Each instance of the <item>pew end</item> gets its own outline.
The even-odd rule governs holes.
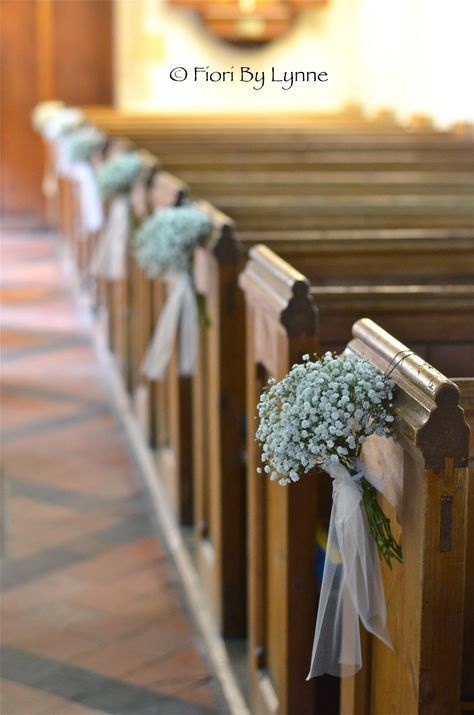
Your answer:
[[[193,380],[194,517],[197,563],[201,581],[218,629],[225,638],[243,638],[246,632],[246,515],[243,416],[245,412],[244,392],[245,388],[244,364],[241,357],[244,338],[243,301],[237,283],[238,273],[241,267],[240,247],[236,238],[234,222],[206,201],[198,201],[200,208],[208,214],[214,227],[209,243],[195,252],[194,277],[197,292],[204,296],[210,326],[201,330],[197,368]]]
[[[325,678],[305,683],[310,661],[313,631],[314,611],[317,600],[315,541],[317,520],[328,515],[330,506],[330,479],[302,479],[297,488],[283,488],[255,473],[261,458],[255,439],[255,409],[263,387],[269,377],[280,379],[303,354],[318,352],[318,316],[307,279],[264,246],[258,245],[249,250],[249,260],[238,281],[245,295],[246,311],[247,477],[248,546],[249,666],[254,710],[262,714],[337,713],[337,681]]]
[[[362,319],[353,325],[353,338],[346,351],[366,358],[383,372],[390,366],[390,376],[395,382],[396,446],[367,444],[369,459],[375,459],[387,482],[384,492],[398,492],[399,500],[395,507],[382,497],[383,506],[402,541],[404,560],[403,565],[395,564],[392,572],[382,565],[388,613],[388,624],[396,652],[363,634],[369,656],[357,676],[342,680],[342,712],[349,713],[385,712],[389,715],[403,712],[424,713],[458,712],[460,708],[460,686],[462,667],[463,609],[469,443],[469,431],[460,402],[459,389],[454,383],[369,319]]]

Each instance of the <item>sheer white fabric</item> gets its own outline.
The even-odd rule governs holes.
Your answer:
[[[379,558],[375,542],[367,526],[362,499],[361,471],[353,477],[341,464],[333,464],[328,471],[333,479],[333,499],[325,561],[316,625],[311,664],[308,679],[325,673],[336,676],[349,676],[361,669],[362,662],[359,619],[368,631],[372,633],[393,649],[386,624],[386,607]]]
[[[112,199],[107,219],[91,261],[90,270],[92,275],[110,280],[119,280],[125,278],[126,260],[128,240],[131,228],[131,220],[129,199],[128,195],[119,195]]]
[[[158,380],[164,377],[172,353],[174,342],[179,333],[179,371],[181,375],[187,376],[194,374],[197,353],[198,331],[198,314],[196,300],[190,275],[184,271],[173,274],[168,274],[165,279],[168,286],[168,298],[159,320],[151,343],[144,360],[142,368],[143,375],[152,380]]]
[[[88,162],[83,161],[72,164],[70,171],[70,177],[78,184],[82,227],[83,227],[85,234],[93,233],[101,229],[103,224],[103,211],[102,200],[99,191],[96,176],[93,168]]]
[[[67,134],[63,136],[60,136],[53,141],[56,169],[57,174],[66,178],[69,178],[71,163],[69,159],[69,145],[71,140],[71,136]]]

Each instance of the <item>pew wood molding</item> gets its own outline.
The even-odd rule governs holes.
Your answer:
[[[383,372],[395,363],[395,367],[391,374],[391,378],[396,380],[401,389],[394,403],[398,415],[404,415],[398,424],[403,433],[420,451],[424,458],[426,470],[444,470],[446,457],[453,459],[453,468],[467,468],[469,451],[469,428],[465,420],[463,410],[459,403],[460,391],[456,384],[446,377],[369,319],[363,319],[355,324],[353,328],[354,339],[349,345],[349,350],[365,357]]]

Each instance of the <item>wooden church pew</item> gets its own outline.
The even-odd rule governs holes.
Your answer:
[[[176,345],[167,373],[165,381],[157,381],[147,386],[148,397],[144,402],[149,405],[145,412],[143,427],[156,451],[156,458],[179,523],[194,524],[193,501],[193,474],[194,465],[193,452],[198,441],[212,437],[206,433],[198,435],[199,426],[203,430],[207,430],[207,422],[192,418],[193,408],[198,415],[205,405],[198,400],[203,389],[192,379],[178,375],[178,345]],[[143,386],[143,380],[140,376],[140,368],[167,294],[160,278],[150,281],[132,258],[133,265],[132,290],[139,299],[130,301],[131,322],[135,320],[134,316],[140,316],[140,335],[133,336],[135,357],[132,361],[132,392]],[[231,238],[232,221],[205,202],[200,202],[201,208],[209,214],[214,226],[212,241],[209,251],[221,261],[220,270],[215,287],[218,297],[222,295],[231,301],[235,299],[239,266],[235,243]],[[220,341],[219,326],[220,315],[216,313],[215,320],[210,302],[207,308],[210,314],[211,326],[204,334]],[[232,404],[233,397],[228,384],[229,400],[225,410],[229,415],[228,428],[231,432],[237,419],[233,419],[236,411]],[[155,208],[159,205],[159,196],[153,189],[149,198]],[[197,425],[197,429],[193,434],[192,425]],[[225,350],[225,345],[219,343],[220,349]],[[216,394],[214,399],[219,400],[222,396]],[[199,494],[199,480],[196,489]]]
[[[209,527],[205,520],[203,521],[199,519],[196,519],[196,523],[199,524],[203,523],[203,528],[202,528],[204,540],[206,540],[206,531]],[[140,355],[140,356],[137,361],[137,365],[140,364],[144,353],[143,346],[137,351]],[[148,311],[147,310],[143,311],[144,310],[140,311],[142,315],[148,315]],[[175,428],[174,433],[175,435],[179,435],[179,430]],[[164,454],[168,454],[169,457],[169,453],[170,452],[165,449],[163,453]],[[146,337],[143,341],[145,344],[147,341]],[[184,445],[185,443],[186,445],[186,440],[182,440]],[[134,344],[139,345],[139,341],[138,341]],[[208,538],[207,540],[208,544],[210,543]],[[146,336],[147,332],[145,329],[145,334]],[[176,380],[175,382],[172,384],[176,384]],[[175,451],[179,452],[179,449]],[[162,433],[163,435],[163,431],[162,429]],[[172,405],[172,400],[171,403]],[[235,462],[235,457],[234,460]],[[217,531],[216,534],[218,533]],[[238,599],[233,599],[236,600]]]
[[[299,270],[311,276],[311,280],[321,285],[362,283],[371,284],[385,282],[399,283],[450,284],[474,282],[474,229],[383,229],[334,229],[309,231],[277,230],[258,232],[239,231],[238,237],[244,255],[255,244],[264,243]]]
[[[403,391],[397,399],[400,441],[404,453],[399,462],[394,464],[386,460],[390,477],[397,480],[397,468],[403,473],[403,494],[401,502],[401,530],[405,564],[395,566],[393,572],[384,567],[383,574],[388,606],[388,623],[396,650],[395,654],[364,634],[369,657],[362,671],[353,678],[342,680],[342,711],[356,715],[386,710],[389,715],[405,711],[424,713],[460,712],[462,700],[461,674],[466,675],[466,645],[472,654],[472,643],[463,645],[462,633],[468,619],[472,624],[472,601],[464,600],[464,593],[468,594],[464,570],[472,568],[469,561],[468,523],[466,519],[469,477],[469,429],[457,404],[466,405],[466,397],[456,384],[441,375],[421,358],[410,356],[400,364],[395,380]],[[347,350],[368,358],[381,369],[386,359],[406,347],[365,319],[354,326],[354,337]],[[395,510],[383,499],[385,509],[395,523]],[[420,389],[432,404],[421,406],[419,396]],[[472,379],[464,382],[464,393],[469,383],[471,395],[474,383]]]
[[[218,137],[228,137],[229,133],[241,136],[268,136],[270,132],[274,135],[299,133],[313,135],[315,131],[340,132],[359,132],[363,130],[373,133],[391,134],[401,130],[390,113],[385,113],[369,120],[364,117],[359,107],[346,107],[342,111],[327,113],[287,114],[281,113],[269,115],[256,113],[251,115],[235,114],[206,115],[198,114],[177,115],[126,112],[110,107],[91,106],[82,108],[91,123],[112,134],[142,135],[148,133],[154,134],[158,133],[186,136],[192,133]],[[426,122],[424,126],[410,127],[414,134],[432,134],[432,127]]]
[[[328,196],[324,197],[270,196],[258,196],[220,197],[218,208],[233,218],[241,231],[280,230],[348,229],[391,228],[472,228],[474,224],[474,208],[471,196],[428,197],[396,196],[375,195],[360,197],[350,197]]]
[[[326,172],[365,172],[369,171],[386,172],[390,171],[445,172],[470,172],[472,165],[472,154],[458,151],[455,155],[439,153],[421,155],[408,151],[384,151],[380,150],[360,152],[313,152],[300,155],[296,152],[260,152],[256,151],[228,153],[223,149],[214,153],[201,151],[198,139],[195,146],[180,155],[164,155],[168,168],[180,176],[186,177],[187,172],[194,171],[206,172],[217,170],[231,172],[252,172],[297,171],[301,173]],[[150,151],[163,154],[160,143],[154,141],[146,142],[141,139],[140,143]]]
[[[377,133],[376,124],[368,122],[340,125],[336,124],[319,126],[316,122],[311,129],[305,130],[297,123],[287,128],[262,125],[258,130],[250,127],[244,130],[226,124],[222,118],[218,129],[214,126],[205,130],[194,126],[192,120],[183,120],[166,129],[162,127],[163,118],[157,118],[152,125],[145,125],[129,116],[118,125],[97,123],[109,132],[130,136],[136,143],[162,156],[164,161],[175,169],[187,170],[194,164],[202,170],[222,169],[251,171],[258,168],[273,169],[288,169],[293,165],[297,171],[312,171],[321,166],[323,170],[340,170],[345,164],[351,171],[373,166],[403,169],[426,166],[430,170],[446,171],[447,167],[469,171],[474,147],[472,136],[436,131],[410,133],[404,128],[392,128],[390,132]]]
[[[122,312],[131,327],[131,333],[128,358],[129,364],[128,378],[127,383],[132,391],[140,383],[141,366],[149,343],[150,332],[153,328],[153,319],[151,303],[152,282],[137,263],[130,246],[127,257],[126,288],[127,303]],[[187,186],[167,172],[157,168],[147,178],[146,182],[142,182],[136,187],[137,191],[132,196],[132,201],[135,208],[136,225],[156,209],[180,205],[187,199]],[[153,204],[150,200],[153,195]]]
[[[255,710],[261,713],[328,713],[337,711],[335,701],[326,701],[331,685],[323,679],[304,683],[309,666],[315,616],[316,588],[314,539],[317,518],[328,506],[327,480],[308,479],[285,489],[256,475],[258,456],[253,436],[255,431],[253,416],[262,386],[269,375],[280,378],[303,353],[318,350],[317,312],[308,281],[282,260],[255,249],[241,281],[245,294],[247,310],[247,348],[249,569],[250,589],[249,646]],[[419,358],[414,356],[399,365],[392,375],[400,389],[398,401],[399,418],[405,426],[403,448],[407,455],[405,465],[423,464],[421,470],[412,468],[409,474],[421,481],[403,495],[407,503],[424,497],[419,488],[425,476],[431,481],[427,508],[421,508],[419,514],[408,513],[404,533],[405,565],[399,569],[386,592],[400,594],[399,581],[406,585],[405,597],[413,600],[407,605],[420,626],[421,583],[409,585],[413,575],[418,574],[411,561],[421,566],[425,579],[423,625],[428,622],[435,632],[446,627],[436,612],[436,589],[429,589],[431,571],[437,568],[436,543],[430,545],[432,550],[420,560],[421,544],[419,535],[435,516],[439,505],[439,475],[425,469],[445,470],[447,489],[455,501],[455,516],[462,515],[465,494],[454,489],[452,461],[446,463],[444,457],[457,457],[456,479],[465,479],[467,446],[464,421],[458,409],[455,388],[449,387],[452,402],[444,407],[442,398],[429,401],[433,391],[441,396],[446,380]],[[377,668],[377,681],[373,691],[378,705],[369,712],[381,712],[380,692],[393,699],[382,701],[388,714],[442,712],[438,705],[447,698],[458,707],[460,665],[459,638],[446,644],[453,652],[451,673],[444,672],[439,653],[437,662],[429,662],[430,643],[423,633],[414,639],[395,626],[389,600],[388,604],[391,631],[397,648],[403,655],[384,672],[384,664],[388,651],[370,661],[371,668]],[[370,321],[362,321],[360,330],[365,329],[366,343],[375,347],[369,357],[382,371],[402,347]],[[455,588],[444,589],[442,605],[462,590],[462,565],[463,543],[462,539],[455,541],[456,552],[445,557],[447,581]],[[419,390],[426,396],[420,422],[414,424],[411,404],[417,405]],[[452,604],[455,615],[450,626],[462,633],[462,613],[457,602]],[[452,419],[458,427],[451,431],[453,447],[440,439]],[[352,712],[365,715],[366,709],[346,710],[349,700],[345,688],[341,713]],[[432,433],[427,444],[423,444],[421,435],[430,431],[431,422],[439,437]],[[447,448],[443,455],[428,454],[428,446],[434,453],[439,446]],[[430,709],[428,691],[432,686],[431,697],[439,708]],[[436,415],[443,410],[446,422],[440,423]],[[416,530],[422,513],[421,532]],[[428,673],[423,674],[423,663],[427,663]],[[401,698],[400,703],[392,704],[394,698]],[[439,682],[443,692],[435,692]],[[396,684],[389,676],[400,678]],[[460,516],[459,530],[464,527]]]
[[[244,372],[239,357],[244,345],[241,296],[236,283],[236,276],[243,257],[238,252],[248,250],[252,242],[239,244],[229,222],[226,252],[201,250],[198,263],[200,275],[199,282],[205,294],[212,326],[201,337],[202,355],[194,381],[197,404],[204,406],[192,423],[196,426],[194,457],[195,503],[195,521],[198,541],[203,542],[203,552],[221,575],[231,564],[240,564],[245,558],[245,545],[242,535],[245,510],[241,499],[236,499],[229,485],[238,485],[242,478],[244,441],[242,418],[244,411]],[[349,331],[345,310],[352,305],[353,297],[345,298],[345,285],[364,280],[367,284],[365,291],[361,289],[365,307],[379,299],[389,318],[404,306],[398,293],[404,290],[402,283],[425,271],[423,278],[427,283],[469,283],[474,277],[473,241],[465,236],[407,230],[398,232],[352,232],[308,237],[306,241],[298,241],[298,235],[281,241],[276,237],[270,244],[322,285],[338,283],[339,288],[327,297],[324,310],[332,304],[337,308],[339,343],[330,335],[331,347],[339,347],[347,338]],[[227,588],[224,580],[220,585],[221,601],[214,610],[220,629],[227,636],[244,635],[245,629],[238,604],[243,602],[245,589],[232,579]],[[415,341],[428,329],[436,336],[436,322],[426,327],[421,319],[408,336]],[[459,343],[459,361],[469,364],[474,348]],[[474,306],[472,294],[461,289],[460,300],[466,303],[466,316]],[[419,287],[417,299],[429,304],[434,294]],[[397,283],[398,287],[385,290],[381,279]],[[221,525],[229,523],[236,518],[235,527],[222,530]],[[443,305],[443,296],[436,295],[440,312]],[[236,597],[236,612],[233,598],[222,596],[229,591]],[[225,439],[219,439],[220,429],[225,429]],[[444,346],[430,346],[440,353]],[[205,584],[213,584],[208,572]],[[447,304],[452,300],[455,289],[449,295]]]
[[[237,172],[210,170],[206,172],[190,170],[186,172],[186,180],[198,194],[212,201],[216,201],[216,197],[251,195],[277,195],[318,196],[322,195],[355,196],[377,193],[387,195],[399,194],[420,196],[425,195],[472,195],[474,191],[474,177],[472,172],[398,172],[394,171],[382,172],[321,172],[315,171],[302,174],[297,169],[266,172],[251,172],[244,169]]]
[[[204,525],[204,532],[206,528],[209,528]]]
[[[393,118],[386,115],[369,120],[363,117],[360,111],[345,111],[329,114],[299,115],[242,115],[238,116],[222,115],[217,116],[181,115],[173,116],[154,114],[135,114],[108,108],[90,107],[85,110],[90,121],[109,133],[129,136],[139,143],[154,139],[163,141],[172,147],[185,145],[197,138],[204,143],[234,146],[239,149],[249,147],[253,149],[260,147],[275,149],[294,145],[295,140],[302,141],[298,145],[303,152],[315,146],[343,146],[347,136],[359,143],[377,146],[376,142],[398,147],[402,142],[428,149],[432,146],[460,146],[469,142],[469,128],[464,131],[436,130],[428,123],[408,126],[397,125]]]

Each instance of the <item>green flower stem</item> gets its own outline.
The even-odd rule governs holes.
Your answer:
[[[206,303],[204,295],[195,291],[196,300],[197,304],[199,319],[199,323],[202,328],[206,329],[210,327],[211,323],[206,307]]]
[[[399,563],[403,563],[403,557],[401,545],[395,539],[391,530],[390,521],[379,506],[377,499],[377,491],[365,478],[361,478],[361,483],[363,490],[363,501],[366,513],[370,531],[376,543],[380,557],[386,562],[390,569],[392,568],[392,559],[396,559]]]

